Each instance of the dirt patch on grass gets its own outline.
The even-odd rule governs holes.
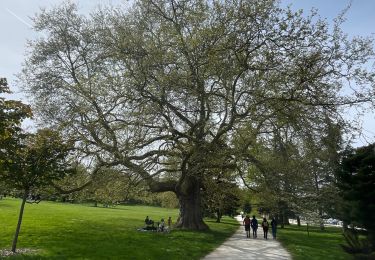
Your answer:
[[[18,255],[26,255],[24,254],[31,255],[36,254],[40,251],[36,249],[25,248],[21,248],[16,250],[16,253],[12,252],[11,250],[5,249],[0,250],[0,257],[8,257]]]

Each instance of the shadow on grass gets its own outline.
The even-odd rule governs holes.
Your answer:
[[[92,208],[97,208],[109,210],[129,210],[129,209],[122,207],[113,207],[97,206],[88,206]]]
[[[8,204],[4,203],[2,203],[1,199],[0,201],[0,208],[12,208],[12,206]]]
[[[342,233],[342,229],[341,228],[331,227],[325,227],[324,231],[323,229],[322,231],[319,227],[315,227],[313,226],[308,228],[309,233],[335,233],[340,234]],[[300,226],[300,227],[292,225],[288,225],[283,228],[278,227],[278,230],[283,230],[293,232],[306,232],[307,234],[307,227],[305,226]]]
[[[234,222],[222,221],[219,223],[217,224],[222,224],[234,226],[238,226],[239,228],[240,224],[237,222],[232,223]],[[217,223],[216,220],[215,223]]]
[[[278,229],[279,236],[279,241],[290,251],[293,256],[293,259],[320,259],[350,259],[350,256],[341,250],[340,244],[344,242],[343,237],[339,228],[330,228],[322,231],[317,227],[310,229],[309,227],[309,235],[307,234],[306,227],[289,226],[283,229]]]

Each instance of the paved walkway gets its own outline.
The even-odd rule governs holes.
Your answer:
[[[278,241],[272,239],[272,234],[268,233],[269,239],[265,240],[263,237],[263,232],[262,227],[258,228],[258,239],[250,238],[246,238],[246,234],[243,226],[241,225],[235,234],[215,250],[204,258],[203,260],[223,259],[234,260],[238,259],[240,260],[244,259],[261,260],[290,260],[291,258],[290,254],[284,249]],[[236,216],[237,220],[242,223],[242,219],[241,216]],[[252,231],[251,234],[252,237]]]

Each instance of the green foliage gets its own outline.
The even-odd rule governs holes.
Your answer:
[[[63,141],[57,132],[46,129],[40,130],[35,134],[27,134],[22,132],[21,124],[24,119],[33,116],[29,106],[24,104],[19,101],[7,100],[0,96],[0,181],[8,187],[21,191],[28,191],[49,185],[51,181],[64,177],[66,173],[66,158],[72,146]],[[0,94],[5,93],[10,93],[6,79],[0,78]]]
[[[155,207],[141,206],[119,206],[115,208],[106,208],[83,205],[51,202],[43,201],[37,205],[29,203],[26,207],[27,213],[24,218],[23,231],[20,235],[20,248],[30,248],[38,250],[35,256],[26,256],[22,259],[142,259],[200,259],[222,243],[237,230],[239,224],[236,220],[224,217],[221,223],[216,223],[214,219],[205,219],[206,223],[210,226],[210,231],[204,232],[199,232],[172,230],[169,234],[142,232],[136,230],[144,226],[144,219],[147,215],[156,221],[171,216],[174,224],[178,215],[178,210]],[[17,219],[16,214],[20,200],[7,198],[0,201],[0,250],[8,247],[13,231],[13,226]]]
[[[371,253],[371,245],[367,239],[360,239],[359,235],[359,231],[358,231],[354,229],[345,229],[343,234],[346,242],[346,244],[341,245],[346,252],[357,255],[359,254],[368,255]],[[368,257],[368,259],[373,259],[369,257]]]
[[[311,132],[306,129],[299,129],[296,133],[292,122],[281,122],[273,128],[273,137],[268,137],[268,142],[252,140],[254,146],[247,152],[252,155],[252,164],[246,164],[244,179],[250,189],[254,190],[254,196],[258,199],[259,208],[262,212],[277,215],[286,220],[290,217],[301,216],[312,221],[323,222],[323,218],[336,217],[339,198],[334,176],[334,171],[337,164],[338,154],[341,144],[341,133],[342,129],[339,123],[334,123],[326,118],[326,125],[320,125],[322,132],[318,133]],[[251,129],[243,129],[243,136],[236,141],[240,145],[247,139],[251,138],[252,133]]]
[[[35,134],[29,134],[17,135],[17,137],[13,137],[16,141],[13,147],[8,146],[2,149],[6,156],[0,163],[0,180],[10,187],[22,193],[22,201],[16,230],[12,246],[12,251],[16,253],[16,248],[23,217],[24,208],[27,197],[41,188],[51,185],[52,181],[60,179],[66,176],[71,171],[67,158],[72,146],[69,142],[63,142],[58,132],[47,129],[41,129]],[[39,195],[31,195],[38,197]],[[37,201],[41,200],[38,198]]]
[[[203,183],[204,184],[202,193],[204,210],[206,215],[211,216],[216,215],[217,221],[220,221],[222,215],[234,215],[239,206],[240,194],[240,190],[237,185],[234,179],[234,175],[232,171],[225,171],[217,171],[207,174],[205,179]]]
[[[34,134],[27,134],[22,138],[18,138],[18,146],[13,149],[5,149],[6,153],[6,158],[1,165],[0,180],[5,182],[10,186],[21,191],[29,191],[50,185],[51,181],[60,179],[66,176],[71,170],[67,161],[67,157],[71,149],[71,144],[63,141],[57,132],[47,129],[43,129]]]
[[[115,206],[119,204],[139,204],[166,207],[167,208],[178,208],[178,200],[175,194],[171,192],[154,193],[150,192],[147,186],[144,182],[141,182],[125,172],[109,168],[101,168],[93,177],[87,169],[82,165],[80,165],[75,173],[55,183],[65,190],[67,190],[71,187],[80,187],[91,180],[92,182],[90,185],[76,192],[67,194],[57,194],[53,191],[49,191],[45,196],[52,200],[76,202],[93,202],[97,205],[99,203],[109,206]]]
[[[92,183],[92,184],[83,190],[75,194],[69,196],[71,200],[82,201],[93,201],[107,205],[116,205],[117,203],[126,201],[132,193],[137,188],[132,180],[129,175],[124,172],[114,169],[102,167],[94,176],[89,176],[89,172],[84,169],[82,169],[80,173],[72,179],[77,181],[77,177],[85,180],[80,182],[85,182],[91,177]],[[69,185],[69,181],[65,185],[65,186]]]
[[[372,213],[375,212],[375,203],[374,199],[375,195],[375,144],[370,145],[354,149],[349,149],[343,152],[343,157],[337,172],[337,176],[338,186],[341,190],[340,194],[344,201],[342,207],[343,211],[342,218],[348,224],[364,227],[368,233],[368,238],[372,245],[372,250],[375,250],[375,215]]]
[[[18,143],[18,139],[23,137],[21,129],[21,123],[24,119],[29,118],[32,116],[31,110],[29,106],[24,104],[20,101],[8,100],[1,96],[1,94],[7,93],[11,93],[7,84],[7,80],[4,78],[0,78],[0,171],[1,171],[2,163],[6,160],[8,156],[7,151],[14,150],[17,148]]]
[[[250,202],[248,201],[247,201],[243,204],[242,209],[245,214],[250,214],[252,210],[252,207]]]
[[[179,204],[178,199],[175,194],[176,193],[170,192],[164,192],[157,195],[157,199],[160,203],[160,206],[166,208],[178,208]]]

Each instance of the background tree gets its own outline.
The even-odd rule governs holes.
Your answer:
[[[12,251],[16,252],[17,241],[21,226],[25,203],[29,195],[33,193],[36,189],[50,185],[51,181],[63,178],[68,172],[67,168],[69,165],[66,159],[71,148],[71,144],[62,141],[58,133],[48,129],[43,129],[34,134],[27,134],[22,137],[18,136],[17,145],[9,149],[5,149],[5,156],[0,165],[0,180],[6,183],[7,185],[16,189],[22,193],[22,201],[17,226],[12,245]]]
[[[214,176],[210,174],[205,177],[209,177],[204,181],[203,186],[203,190],[202,194],[203,200],[203,206],[206,214],[210,216],[216,216],[216,222],[220,222],[223,215],[233,216],[237,210],[240,205],[239,202],[240,190],[238,187],[235,176],[233,172],[223,171],[219,171]]]
[[[103,168],[99,170],[93,175],[88,171],[84,165],[79,165],[74,173],[54,183],[58,188],[57,192],[53,187],[49,189],[41,191],[43,197],[53,200],[57,200],[73,202],[93,202],[96,207],[100,203],[107,206],[115,206],[118,204],[141,204],[165,207],[170,208],[178,208],[178,201],[174,193],[170,192],[155,193],[151,193],[148,187],[143,180],[123,172],[110,168]],[[71,189],[71,187],[79,187],[73,192],[63,192]]]
[[[341,149],[342,142],[340,125],[327,122],[325,129],[318,135],[312,135],[309,131],[303,132],[303,139],[288,127],[282,128],[278,127],[273,129],[273,137],[270,142],[261,142],[254,140],[253,148],[249,151],[258,164],[263,164],[263,168],[245,164],[245,171],[244,178],[245,184],[253,190],[253,196],[257,197],[263,213],[267,213],[276,216],[281,224],[288,223],[288,218],[297,218],[298,224],[301,217],[310,222],[318,223],[323,228],[324,218],[337,217],[338,193],[335,183],[334,171],[338,162],[338,153]],[[243,143],[242,138],[238,142]]]
[[[26,105],[19,101],[9,100],[3,97],[3,94],[9,94],[11,93],[8,86],[6,78],[0,78],[0,164],[6,160],[7,156],[7,151],[17,149],[18,139],[24,137],[21,127],[21,123],[24,119],[32,117],[30,106]]]
[[[25,136],[22,132],[21,126],[21,122],[26,118],[30,118],[32,115],[30,107],[26,105],[19,101],[10,100],[6,100],[4,97],[0,96],[0,184],[1,192],[6,192],[9,188],[8,181],[3,177],[7,174],[5,165],[10,161],[9,153],[15,153],[18,148],[19,138],[24,138]],[[0,95],[5,94],[11,93],[8,87],[7,80],[4,78],[0,78]],[[15,236],[15,244],[17,239]],[[15,252],[15,245],[13,250]],[[11,185],[14,183],[10,183]]]
[[[173,191],[179,199],[181,216],[176,227],[195,229],[207,229],[202,217],[201,191],[205,176],[218,169],[233,169],[244,161],[264,171],[264,167],[251,153],[255,140],[270,144],[276,137],[275,129],[286,129],[302,140],[307,131],[316,136],[322,132],[327,123],[326,116],[336,123],[340,117],[339,108],[373,100],[371,85],[374,76],[364,64],[373,58],[373,44],[370,39],[357,37],[350,41],[340,29],[343,18],[339,17],[331,30],[328,24],[314,13],[305,18],[301,12],[294,13],[288,8],[282,9],[277,1],[211,1],[193,0],[183,1],[167,0],[161,1],[141,0],[135,2],[131,10],[98,10],[89,17],[80,16],[74,4],[65,4],[48,11],[42,11],[35,19],[35,29],[48,36],[31,42],[23,74],[26,90],[35,96],[34,107],[45,124],[62,127],[66,136],[72,135],[79,139],[77,143],[81,156],[91,158],[104,167],[117,167],[141,177],[153,192]],[[234,140],[245,128],[250,135],[235,147]],[[177,178],[165,180],[159,177],[172,172]],[[356,89],[352,92],[344,88],[347,81]]]
[[[338,185],[342,197],[344,201],[343,206],[343,213],[342,218],[346,224],[351,224],[354,226],[364,227],[367,231],[367,235],[372,247],[372,251],[375,251],[375,217],[373,213],[375,209],[374,197],[375,195],[375,144],[370,145],[354,149],[348,149],[343,152],[340,166],[337,171]]]
[[[133,180],[129,175],[118,170],[104,167],[100,169],[93,175],[86,169],[84,165],[79,165],[78,169],[76,173],[55,183],[61,190],[68,190],[72,187],[81,187],[85,185],[87,186],[81,189],[80,189],[73,193],[59,194],[57,195],[64,201],[75,201],[94,202],[96,207],[99,202],[106,206],[114,205],[127,200],[133,195],[134,189],[137,189],[136,184],[137,180]],[[86,185],[89,181],[91,185]]]
[[[245,215],[246,214],[250,214],[252,210],[252,207],[250,201],[247,200],[247,202],[246,200],[242,206],[242,209]]]

